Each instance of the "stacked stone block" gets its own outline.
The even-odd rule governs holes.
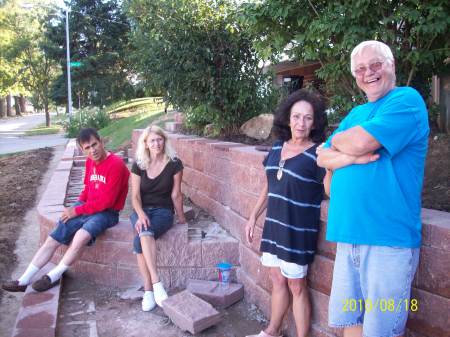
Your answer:
[[[189,196],[195,204],[205,209],[239,241],[240,262],[241,266],[237,273],[238,281],[244,285],[247,299],[257,304],[268,317],[270,313],[270,293],[271,287],[267,269],[259,264],[259,244],[262,232],[264,213],[260,218],[255,229],[255,240],[250,246],[246,241],[244,235],[244,224],[257,199],[264,174],[262,161],[266,153],[257,151],[254,147],[185,135],[171,134],[170,139],[185,166],[182,191]],[[421,251],[421,261],[414,282],[412,297],[419,301],[419,311],[411,313],[407,326],[409,336],[422,337],[447,336],[450,330],[450,324],[447,318],[450,307],[450,213],[424,209],[422,213],[423,227],[423,245]],[[328,201],[323,201],[321,212],[321,229],[318,246],[318,254],[309,271],[309,283],[313,309],[312,336],[340,336],[341,332],[327,327],[328,305],[336,247],[334,243],[325,241],[326,223],[328,208]],[[295,336],[294,320],[289,316],[285,327],[289,336]],[[141,130],[134,130],[133,141],[139,136]]]

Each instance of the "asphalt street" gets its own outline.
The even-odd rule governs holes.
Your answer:
[[[45,115],[43,114],[32,114],[21,117],[9,117],[0,119],[0,155],[5,154],[26,151],[46,147],[50,147],[67,144],[66,143],[68,139],[64,137],[64,134],[58,134],[34,136],[25,136],[25,131],[45,123]]]

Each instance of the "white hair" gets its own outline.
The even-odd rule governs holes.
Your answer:
[[[351,60],[350,62],[351,72],[355,77],[355,58],[361,54],[365,49],[369,48],[379,55],[384,58],[387,63],[394,66],[394,58],[391,49],[385,44],[379,41],[371,40],[360,42],[353,50],[351,54]]]
[[[159,127],[155,125],[150,125],[143,131],[138,140],[136,153],[135,155],[135,159],[138,166],[142,171],[148,169],[151,161],[150,152],[146,144],[148,136],[152,133],[156,134],[164,138],[164,154],[166,159],[173,160],[175,159],[177,155],[175,151],[171,145],[167,135],[164,130]]]

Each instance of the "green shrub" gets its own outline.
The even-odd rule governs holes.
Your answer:
[[[67,120],[63,122],[63,126],[67,133],[67,137],[72,138],[77,136],[79,132],[82,128],[91,127],[99,130],[107,126],[111,121],[108,113],[104,110],[95,107],[93,108],[85,108],[78,111],[72,118]]]

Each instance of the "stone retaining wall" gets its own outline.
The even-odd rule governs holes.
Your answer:
[[[257,304],[268,318],[270,311],[270,295],[271,285],[267,268],[260,265],[259,258],[259,243],[261,238],[264,215],[260,217],[255,230],[255,239],[251,246],[247,244],[244,237],[244,223],[257,199],[264,174],[261,162],[266,154],[250,146],[190,136],[171,134],[170,138],[185,166],[182,187],[183,193],[189,196],[195,204],[205,209],[239,241],[240,262],[241,266],[237,273],[238,280],[244,284],[247,299]],[[408,324],[408,335],[416,337],[435,337],[450,336],[450,324],[447,316],[450,311],[450,213],[424,209],[422,213],[423,225],[423,245],[421,250],[420,263],[414,282],[412,297],[419,301],[419,311],[410,314]],[[335,244],[325,241],[325,236],[328,201],[323,201],[321,215],[322,223],[317,256],[309,271],[309,283],[313,309],[312,336],[340,336],[341,332],[327,327],[328,304],[335,253]],[[285,323],[289,336],[295,336],[292,314]],[[132,138],[135,145],[142,130],[134,130]]]
[[[161,279],[167,288],[184,287],[188,279],[192,278],[196,279],[213,280],[217,279],[217,270],[215,266],[221,259],[226,258],[235,265],[239,267],[239,252],[237,240],[228,235],[215,238],[188,238],[188,225],[174,225],[166,234],[157,241],[158,254],[157,263]],[[127,216],[121,213],[121,217],[117,225],[109,229],[97,238],[95,245],[86,248],[79,260],[70,268],[70,272],[100,284],[119,287],[140,286],[142,282],[137,265],[136,258],[132,252],[132,241],[134,234]],[[79,169],[84,166],[84,157],[80,156],[74,140],[70,140],[67,146],[65,152],[52,177],[37,207],[40,226],[40,243],[42,244],[58,220],[65,205],[70,203],[77,199],[82,186],[83,172]],[[58,263],[66,250],[65,245],[57,250],[52,262]],[[237,267],[232,270],[231,278],[236,279]]]

